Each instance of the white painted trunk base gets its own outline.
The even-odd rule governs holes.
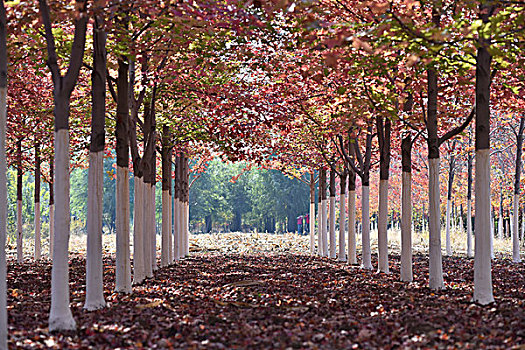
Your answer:
[[[134,233],[133,246],[134,250],[133,259],[133,284],[139,284],[143,282],[145,278],[145,268],[144,251],[145,253],[143,233],[144,235],[144,210],[143,206],[144,200],[144,186],[143,179],[136,176],[134,178]]]
[[[180,211],[179,206],[180,208],[180,202],[178,198],[175,198],[174,203],[174,215],[173,219],[174,221],[174,257],[175,261],[179,261],[180,257],[181,257],[180,246]]]
[[[440,221],[440,183],[439,179],[440,159],[429,159],[429,285],[430,289],[437,290],[444,288],[442,264]]]
[[[86,268],[86,297],[84,307],[88,311],[104,308],[106,305],[103,292],[103,271],[102,248],[102,225],[103,203],[103,152],[90,152],[89,157],[88,183],[87,230],[87,245]]]
[[[130,253],[130,229],[129,220],[130,216],[129,185],[129,168],[117,166],[116,201],[116,252],[115,291],[125,293],[131,293],[131,276]]]
[[[502,239],[503,237],[503,223],[504,221],[502,209],[500,208],[499,212],[498,229],[497,234],[499,239]]]
[[[157,262],[157,248],[156,225],[156,214],[155,191],[156,189],[154,184],[151,184],[149,190],[149,216],[148,216],[151,235],[151,246],[150,244],[151,252],[151,258],[152,270],[155,271],[158,269]]]
[[[24,259],[23,254],[23,233],[22,212],[22,202],[21,200],[17,200],[17,261],[18,263],[22,263]]]
[[[147,183],[144,183],[143,187],[143,228],[144,266],[145,276],[149,278],[153,277],[152,260],[152,240],[151,235],[152,235],[150,222],[151,204],[150,197],[151,199],[150,189],[151,191],[151,185]]]
[[[345,193],[341,193],[340,197],[339,226],[339,242],[338,261],[347,261],[346,254],[345,230],[346,212],[345,206],[346,202],[346,197]]]
[[[169,230],[169,194],[168,190],[162,190],[162,222],[161,245],[161,266],[163,267],[168,266],[170,262],[169,259],[169,235],[170,237]]]
[[[322,239],[322,221],[323,223],[322,216],[322,203],[320,202],[318,202],[318,217],[317,221],[318,227],[318,255],[321,256],[322,256],[322,247],[323,246]]]
[[[76,323],[73,318],[70,306],[69,283],[68,247],[70,232],[70,172],[69,174],[70,162],[69,131],[62,129],[55,132],[55,178],[54,182],[55,198],[54,239],[53,260],[51,278],[51,304],[49,320],[49,331],[72,330],[76,329]]]
[[[355,205],[356,197],[355,190],[351,190],[353,191],[349,191],[348,202],[348,264],[357,264],[357,253],[356,244],[357,246],[356,237],[356,227],[355,223],[356,219],[356,203]]]
[[[336,200],[335,196],[330,196],[329,199],[329,257],[333,259],[337,258],[336,257],[336,244],[337,246],[336,239],[335,225],[336,221]]]
[[[412,255],[412,212],[411,179],[411,173],[403,172],[402,175],[402,196],[401,219],[401,256],[400,275],[401,281],[408,282],[413,282]]]
[[[475,211],[476,215],[475,226],[475,247],[474,270],[474,293],[473,300],[483,305],[494,302],[492,287],[491,263],[490,248],[490,186],[490,149],[476,150],[475,169],[475,191],[476,195],[475,202]]]
[[[515,194],[513,200],[513,208],[514,212],[512,226],[513,226],[512,239],[512,256],[513,262],[517,263],[521,262],[520,254],[519,239],[519,226],[518,220],[519,216],[518,212],[519,208],[519,196]]]
[[[310,254],[313,255],[315,254],[315,203],[310,203],[309,225],[310,245]]]
[[[473,251],[472,230],[472,214],[471,201],[467,199],[467,255],[468,257],[472,257],[474,256]]]
[[[369,186],[362,186],[362,258],[363,268],[368,269],[373,269],[371,262],[371,257],[370,234],[370,215],[369,192]]]
[[[388,254],[388,236],[387,232],[388,218],[388,180],[380,180],[379,191],[379,210],[378,233],[378,271],[380,272],[389,273]]]
[[[446,252],[447,256],[451,256],[452,254],[451,241],[450,228],[451,204],[451,200],[447,198],[446,215],[446,244],[445,242],[446,248]]]
[[[41,258],[41,223],[40,206],[40,202],[35,202],[34,205],[35,208],[34,213],[34,238],[35,236],[34,256],[35,260],[40,260]]]
[[[522,226],[521,224],[521,239],[522,241],[525,240],[525,217],[523,214],[521,217]]]
[[[172,264],[174,259],[173,246],[173,224],[172,226],[173,220],[172,203],[173,199],[171,194],[168,197],[168,256],[169,264]]]
[[[322,215],[322,255],[320,256],[327,257],[328,255],[328,200],[324,199],[326,200],[322,200],[322,206],[321,206],[323,214]]]
[[[0,247],[5,247],[7,234],[7,176],[6,147],[6,123],[7,89],[3,86],[0,90]],[[5,249],[0,249],[0,349],[7,349],[7,277],[6,254]]]
[[[49,249],[48,256],[51,261],[53,257],[54,243],[54,224],[55,210],[55,206],[54,204],[49,206]]]
[[[178,216],[179,224],[179,250],[180,258],[184,258],[185,255],[184,250],[184,224],[183,207],[183,203],[180,199],[179,204],[178,210],[179,214]]]

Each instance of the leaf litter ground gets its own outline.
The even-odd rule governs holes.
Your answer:
[[[222,236],[222,247],[213,235],[192,236],[192,255],[169,267],[159,269],[153,278],[134,288],[131,295],[114,294],[114,257],[106,253],[104,260],[105,296],[109,307],[89,313],[82,309],[85,297],[85,259],[82,253],[71,253],[70,268],[70,283],[72,310],[78,325],[78,331],[51,335],[47,329],[50,301],[50,262],[16,264],[12,259],[8,265],[8,307],[10,348],[36,349],[41,348],[97,349],[136,348],[277,349],[428,348],[525,348],[525,264],[512,264],[509,259],[498,258],[493,263],[495,304],[484,307],[471,303],[473,280],[473,260],[463,257],[444,257],[446,290],[433,292],[428,289],[428,259],[420,252],[414,256],[415,281],[411,283],[399,282],[399,256],[394,253],[390,257],[391,275],[380,274],[326,258],[311,257],[305,253],[307,241],[306,237],[253,234],[232,234]]]

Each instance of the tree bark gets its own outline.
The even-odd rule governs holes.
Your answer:
[[[174,223],[174,255],[175,261],[179,261],[181,256],[181,252],[180,241],[181,243],[180,234],[180,175],[180,157],[176,155],[175,160],[175,170],[174,193],[174,219],[173,217]]]
[[[23,255],[23,227],[22,212],[23,180],[22,157],[22,140],[21,138],[17,140],[17,204],[17,262],[22,263],[24,258]]]
[[[184,190],[183,194],[184,202],[183,210],[184,224],[184,248],[185,248],[184,252],[185,256],[189,256],[189,238],[190,234],[189,229],[189,160],[187,156],[183,156],[183,172],[184,176],[183,179]]]
[[[329,254],[330,258],[335,259],[336,257],[336,234],[335,230],[336,218],[336,207],[335,209],[336,203],[336,175],[335,168],[331,167],[330,171],[329,186],[330,191],[329,206],[329,213],[330,218],[329,223]]]
[[[346,212],[346,207],[345,209],[346,201],[346,185],[348,173],[346,169],[340,174],[340,200],[339,223],[339,242],[338,261],[347,261],[346,252],[345,232]]]
[[[117,94],[116,148],[117,166],[116,193],[116,250],[115,291],[125,293],[131,293],[130,241],[129,222],[130,213],[129,196],[129,87],[128,79],[129,67],[122,56],[118,61]]]
[[[476,151],[475,206],[476,217],[475,226],[475,248],[474,271],[474,291],[473,300],[483,305],[494,302],[492,287],[490,240],[490,138],[490,97],[491,63],[492,59],[489,49],[491,42],[490,38],[483,37],[481,30],[478,42],[478,49],[476,63],[476,134],[475,147]],[[488,25],[490,18],[495,8],[491,1],[482,1],[480,7],[480,17],[484,25]]]
[[[46,0],[39,0],[40,13],[45,29],[45,35],[47,46],[47,62],[51,72],[54,88],[55,146],[55,164],[56,168],[55,191],[56,198],[55,234],[51,283],[51,307],[49,319],[49,330],[74,330],[76,325],[70,309],[69,288],[68,251],[69,235],[70,231],[69,180],[70,157],[69,152],[69,123],[70,97],[78,78],[83,59],[86,37],[86,33],[88,18],[86,14],[86,2],[82,0],[76,0],[75,7],[79,13],[75,16],[74,25],[74,37],[71,51],[69,67],[65,76],[61,76],[55,45],[55,41],[51,26],[49,10]]]
[[[40,143],[35,141],[35,180],[34,203],[34,226],[35,248],[34,254],[35,260],[40,260],[41,256],[41,229],[40,206],[41,182],[41,170],[40,147]]]
[[[54,202],[54,157],[52,156],[50,160],[50,180],[48,184],[49,188],[49,250],[48,255],[51,261],[53,259],[54,235],[54,211],[55,207]]]
[[[412,259],[412,206],[411,185],[412,169],[411,154],[413,142],[410,134],[403,138],[401,146],[402,154],[402,197],[401,240],[401,258],[400,275],[401,281],[408,282],[412,282],[413,278]]]
[[[328,256],[328,227],[328,214],[327,210],[328,202],[327,197],[326,170],[322,168],[321,173],[322,185],[322,189],[321,193],[322,197],[321,207],[322,211],[322,232],[321,230],[322,236],[322,251],[321,249],[322,255],[320,255],[324,257]]]
[[[378,271],[386,273],[389,273],[388,254],[388,238],[387,234],[388,216],[388,197],[389,175],[390,158],[391,138],[391,121],[387,118],[385,119],[380,116],[376,118],[380,153],[380,175],[379,198],[379,209],[378,232]]]
[[[148,113],[145,116],[144,128],[145,134],[145,152],[143,157],[144,171],[145,195],[145,211],[144,215],[145,225],[145,230],[144,239],[148,240],[149,254],[146,254],[146,264],[151,265],[151,269],[146,266],[146,273],[147,277],[153,277],[153,271],[157,269],[156,252],[156,233],[155,210],[155,194],[156,172],[156,124],[155,115],[156,85],[154,85]]]
[[[170,198],[169,194],[170,186],[170,168],[171,164],[169,158],[169,149],[170,131],[168,126],[164,124],[162,131],[162,149],[161,153],[162,169],[162,226],[161,249],[161,266],[168,266],[170,262],[169,245],[170,232],[169,221],[169,204]]]
[[[315,176],[313,170],[310,176],[310,205],[309,224],[310,246],[310,251],[311,255],[314,255],[315,251]]]
[[[356,225],[356,183],[356,174],[351,167],[349,167],[348,186],[348,251],[348,263],[353,265],[357,264],[357,254]]]
[[[322,233],[323,229],[323,221],[322,200],[322,193],[323,189],[322,180],[322,169],[319,170],[318,192],[318,218],[317,223],[318,221],[318,255],[322,257],[322,251],[323,243],[322,241],[323,237]]]
[[[134,229],[134,243],[133,266],[133,284],[141,284],[145,278],[145,263],[144,252],[145,254],[143,233],[144,231],[144,211],[143,207],[144,199],[144,187],[143,178],[135,175],[134,180],[134,221],[133,225]]]
[[[450,232],[451,228],[451,212],[452,194],[453,184],[455,172],[455,159],[454,155],[450,155],[449,164],[447,195],[446,220],[446,253],[449,257],[453,254],[451,244],[451,236]]]
[[[472,211],[471,207],[472,197],[472,189],[473,177],[472,179],[473,157],[470,151],[467,156],[467,168],[468,176],[467,183],[468,181],[467,192],[467,257],[474,257],[473,251],[472,233]],[[469,140],[469,147],[470,145],[470,138]]]
[[[103,202],[103,177],[104,169],[103,162],[105,139],[105,109],[106,87],[106,36],[103,19],[96,15],[93,31],[93,54],[92,87],[92,110],[91,135],[88,180],[87,241],[86,274],[86,299],[84,308],[88,310],[97,310],[106,306],[103,291],[102,228]]]
[[[516,161],[515,170],[514,193],[514,198],[513,202],[514,206],[513,227],[512,241],[513,251],[512,256],[513,262],[517,263],[521,262],[520,254],[519,239],[519,203],[520,185],[521,169],[522,165],[521,159],[523,151],[523,136],[525,128],[525,118],[522,116],[520,119],[520,123],[518,132],[517,137],[517,142]]]
[[[444,289],[442,264],[441,243],[440,208],[440,196],[439,173],[440,166],[439,149],[439,141],[437,133],[438,128],[437,107],[438,94],[437,77],[436,71],[432,68],[427,70],[428,88],[428,100],[427,123],[428,141],[427,139],[429,164],[429,287],[433,290]]]

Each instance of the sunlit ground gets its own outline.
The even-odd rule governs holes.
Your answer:
[[[244,253],[271,252],[280,253],[309,254],[310,248],[310,236],[293,233],[277,234],[252,232],[248,233],[234,232],[228,233],[194,234],[190,236],[190,251],[195,252]],[[467,247],[465,231],[453,228],[451,232],[451,244],[455,255],[466,255]],[[499,239],[494,237],[494,251],[496,256],[501,257],[511,256],[512,248],[512,242],[510,238]],[[413,252],[425,253],[428,249],[428,231],[423,232],[416,230],[413,234]],[[389,248],[391,253],[400,254],[401,234],[399,229],[388,229]],[[86,235],[77,235],[73,234],[70,238],[70,252],[84,253],[86,249]],[[104,234],[103,239],[104,253],[115,253],[115,235]],[[24,257],[33,257],[34,245],[33,237],[25,237],[24,242]],[[8,238],[7,251],[7,258],[16,258],[16,241]],[[371,230],[371,238],[372,254],[377,253],[377,230]],[[42,256],[47,257],[49,250],[48,236],[44,236],[42,244]],[[443,252],[445,256],[445,230],[443,227],[441,239]],[[361,250],[361,235],[357,235],[357,250]],[[157,250],[160,255],[160,247],[161,237],[157,234]],[[525,254],[525,248],[521,245],[522,254]],[[317,235],[314,241],[317,247]],[[336,230],[336,238],[340,232]],[[133,244],[133,238],[131,234],[131,244]],[[130,253],[133,254],[133,248]]]

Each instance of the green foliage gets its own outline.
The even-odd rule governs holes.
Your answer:
[[[206,173],[196,180],[190,190],[190,223],[199,231],[204,230],[205,217],[210,215],[215,229],[223,228],[235,231],[242,229],[256,229],[262,231],[268,229],[267,220],[278,223],[285,230],[296,230],[296,217],[307,213],[309,202],[309,190],[308,186],[295,179],[291,179],[274,170],[254,170],[243,172],[247,164],[241,163],[230,164],[215,160],[210,163]]]

